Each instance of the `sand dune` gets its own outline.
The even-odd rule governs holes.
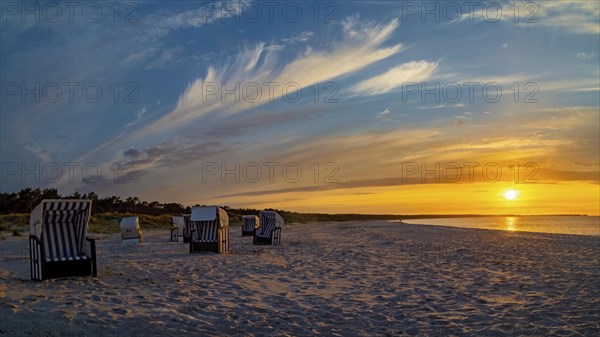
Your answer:
[[[28,246],[25,237],[10,237],[3,240],[0,264],[0,335],[13,336],[257,336],[391,336],[418,335],[423,336],[520,335],[595,336],[599,334],[600,282],[598,276],[598,237],[531,233],[523,233],[377,222],[343,222],[286,225],[283,230],[282,247],[252,246],[252,238],[240,236],[240,227],[232,228],[231,254],[188,254],[188,245],[168,242],[168,232],[145,231],[145,243],[138,245],[121,245],[119,235],[98,235],[98,278],[73,278],[34,282],[29,279]]]

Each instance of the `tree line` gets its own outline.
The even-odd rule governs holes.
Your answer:
[[[0,193],[0,214],[21,213],[29,213],[44,199],[88,199],[92,200],[92,213],[96,214],[109,212],[141,214],[155,215],[170,214],[186,214],[190,213],[190,207],[185,207],[178,203],[161,203],[157,201],[148,202],[140,200],[138,197],[128,197],[124,199],[118,196],[99,197],[96,193],[92,192],[83,194],[76,192],[70,195],[63,196],[59,194],[57,189],[52,188],[44,189],[23,188],[19,192],[11,193]]]

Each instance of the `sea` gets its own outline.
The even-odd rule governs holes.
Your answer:
[[[600,236],[600,216],[507,216],[505,217],[484,217],[450,218],[418,219],[410,219],[402,220],[402,222],[411,224],[434,225],[468,228],[474,228],[513,231],[536,232],[544,233],[567,234]]]

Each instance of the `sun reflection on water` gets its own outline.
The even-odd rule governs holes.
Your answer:
[[[505,220],[506,230],[509,231],[517,231],[517,221],[516,217],[506,217]]]

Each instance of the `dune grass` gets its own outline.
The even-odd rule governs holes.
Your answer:
[[[119,222],[121,218],[134,215],[134,214],[111,212],[99,214],[93,215],[90,220],[89,232],[101,234],[112,234],[120,232]],[[28,227],[30,214],[10,214],[6,215],[0,215],[0,232],[4,235],[16,235],[14,236],[28,235],[29,230]],[[140,218],[140,225],[142,229],[170,229],[172,225],[171,215],[143,215],[138,215]],[[230,226],[241,225],[241,217],[235,215],[230,218]]]
[[[28,231],[29,218],[30,214],[9,214],[5,215],[0,215],[0,233],[5,235],[9,235],[18,236],[27,235]]]
[[[119,233],[120,229],[119,224],[122,217],[133,216],[136,214],[118,213],[114,213],[109,213],[97,214],[91,217],[90,222],[89,231],[93,233],[99,233],[106,234]],[[140,225],[142,229],[168,229],[172,227],[170,215],[160,215],[156,216],[150,215],[139,215]]]
[[[89,231],[93,233],[111,234],[120,232],[119,224],[121,217],[132,216],[132,214],[107,213],[93,215],[90,220]],[[7,233],[14,233],[11,235],[27,235],[28,231],[29,220],[30,214],[11,214],[7,215],[0,215],[0,232]],[[153,216],[151,215],[139,215],[142,229],[167,229],[171,228],[171,215],[166,215]]]

